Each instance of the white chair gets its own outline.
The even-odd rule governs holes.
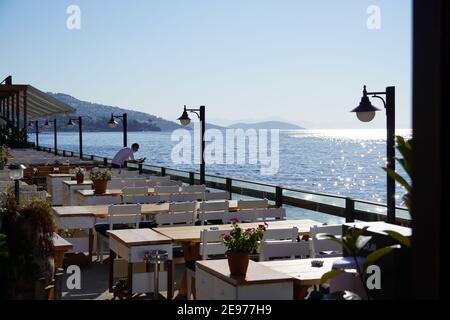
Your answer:
[[[164,201],[169,201],[170,199],[170,195],[175,194],[179,194],[179,187],[177,186],[155,186],[155,194],[160,196],[161,200]]]
[[[108,182],[108,188],[111,189],[121,189],[125,187],[125,185],[122,179],[120,178],[113,178],[109,181]]]
[[[110,205],[108,208],[108,214],[107,223],[99,223],[95,225],[95,229],[97,232],[97,254],[100,258],[101,263],[103,263],[103,244],[109,237],[106,231],[113,230],[115,225],[120,224],[117,229],[127,229],[129,224],[134,228],[138,228],[141,217],[141,206],[137,204],[127,204],[125,205],[121,204],[119,205]]]
[[[242,211],[232,212],[228,212],[224,213],[223,218],[223,220],[222,218],[224,224],[228,224],[233,219],[237,219],[239,223],[246,222],[257,222],[258,220],[256,212],[258,211],[254,210],[240,210]]]
[[[325,235],[334,235],[342,238],[342,225],[326,225],[324,226],[312,226],[310,229],[310,238],[309,242],[310,244],[311,256],[314,258],[331,257],[342,256],[342,247],[336,242],[326,238]]]
[[[154,182],[159,182],[168,181],[170,180],[170,176],[149,176],[148,179],[149,181]]]
[[[138,196],[143,196],[148,195],[148,189],[145,185],[145,187],[126,187],[122,189],[122,198],[124,203],[136,203],[131,201],[133,197]]]
[[[124,180],[127,185],[127,186],[134,187],[147,187],[148,189],[148,183],[146,179],[144,178],[138,178],[132,177],[134,178],[125,178]]]
[[[180,181],[166,180],[168,181],[164,181],[158,182],[159,187],[160,186],[176,186],[180,187],[184,184]]]
[[[298,234],[298,230],[297,226],[292,228],[283,228],[275,229],[267,228],[263,236],[263,241],[268,241],[277,240],[279,241],[284,240],[288,240],[292,242],[297,242]]]
[[[225,191],[221,192],[205,192],[204,197],[205,201],[216,200],[228,200],[230,199],[230,195],[229,192]]]
[[[222,222],[223,220],[224,215],[229,212],[229,202],[227,201],[219,202],[201,202],[200,204],[200,208],[199,219],[202,225],[203,225],[208,221],[218,221]]]
[[[261,200],[238,200],[238,209],[240,210],[257,209],[264,208],[268,208],[269,204],[267,199],[263,199]]]
[[[258,209],[254,210],[257,219],[263,221],[265,221],[286,220],[286,212],[285,208],[270,208],[266,209]]]
[[[83,205],[107,205],[122,204],[122,200],[120,196],[91,196],[87,197],[84,197],[84,201]]]
[[[161,213],[155,216],[155,220],[159,227],[163,226],[167,226],[167,227],[171,226],[184,225],[194,225],[195,219],[196,202],[187,202],[185,203],[170,203],[169,208],[169,213]]]
[[[173,194],[169,195],[169,201],[172,202],[190,202],[195,201],[202,200],[202,194],[194,193],[189,193],[191,194],[185,193],[187,194]]]
[[[275,258],[282,258],[295,259],[298,257],[302,258],[310,256],[310,251],[308,242],[277,241],[261,241],[260,250],[260,261],[266,261]]]
[[[158,203],[160,200],[160,196],[154,195],[138,195],[136,196],[128,196],[125,198],[123,198],[123,203],[140,204],[147,204]]]
[[[229,233],[229,231],[219,230],[202,230],[200,234],[200,254],[203,260],[211,259],[216,258],[223,258],[227,249],[222,240],[222,236]],[[192,286],[192,278],[195,278],[195,268],[192,264],[192,266],[187,266],[187,294],[188,300],[191,300]]]

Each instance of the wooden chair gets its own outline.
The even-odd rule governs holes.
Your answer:
[[[110,205],[108,208],[108,218],[107,223],[99,223],[95,225],[95,229],[97,232],[97,254],[100,258],[101,263],[103,263],[103,244],[109,237],[106,231],[116,229],[127,229],[131,227],[138,228],[141,217],[141,205],[137,204],[122,204],[120,205]]]
[[[238,200],[238,209],[241,210],[248,210],[255,209],[268,208],[268,201],[267,199],[263,199],[261,200]]]
[[[202,194],[196,193],[189,193],[191,194],[185,193],[187,194],[173,194],[169,195],[169,201],[172,202],[188,202],[197,201],[203,199]]]
[[[325,235],[333,235],[342,237],[342,225],[326,225],[322,226],[312,226],[310,229],[310,241],[309,239],[311,255],[314,258],[331,257],[342,256],[342,247],[336,242],[326,238]]]
[[[230,223],[232,219],[237,219],[239,223],[246,222],[256,222],[258,221],[257,212],[256,210],[240,210],[242,211],[232,212],[228,212],[224,213],[223,218],[222,220],[224,224],[226,224]]]
[[[195,219],[196,202],[187,202],[185,203],[170,203],[169,208],[169,213],[163,213],[156,215],[155,220],[159,227],[163,226],[170,227],[168,226],[190,225],[194,225]]]
[[[214,225],[218,220],[221,224],[225,214],[229,213],[229,204],[227,200],[222,202],[201,202],[200,205],[199,220],[203,226],[207,222],[212,222]]]

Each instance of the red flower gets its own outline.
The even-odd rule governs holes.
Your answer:
[[[237,218],[233,218],[229,220],[233,223],[237,223],[239,220]]]
[[[225,241],[229,241],[231,238],[231,236],[229,235],[224,235],[223,238]]]
[[[258,225],[259,229],[264,230],[262,231],[266,231],[266,227],[263,225],[259,225],[259,227]]]

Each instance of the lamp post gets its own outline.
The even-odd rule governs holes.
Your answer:
[[[108,125],[110,128],[114,128],[116,127],[118,123],[115,119],[120,119],[122,120],[123,128],[123,146],[126,147],[127,147],[127,113],[125,113],[121,116],[117,116],[113,114],[111,114],[111,117],[109,123],[108,121]]]
[[[39,126],[38,120],[35,120],[34,125],[35,129],[36,141],[36,147],[38,150],[39,146],[39,133],[38,124]],[[28,123],[28,128],[29,130],[33,128],[33,123],[34,122],[30,121]]]
[[[19,181],[19,180],[23,178],[23,172],[26,167],[22,164],[18,165],[12,164],[9,167],[10,178],[15,181],[14,182],[14,189],[16,202],[19,203],[20,190]]]
[[[67,124],[68,128],[74,128],[72,127],[76,124],[73,122],[77,122],[78,120],[79,132],[79,153],[80,159],[83,159],[83,146],[82,127],[82,116],[77,117],[79,118],[70,118]]]
[[[363,122],[369,122],[373,120],[376,112],[381,110],[372,105],[368,96],[369,95],[382,101],[386,110],[387,123],[386,121],[387,129],[387,167],[393,171],[395,171],[395,86],[387,87],[385,92],[367,92],[366,87],[364,85],[363,96],[359,106],[351,112],[356,112],[358,119]],[[387,176],[387,219],[388,223],[395,223],[396,210],[395,197],[395,180],[388,175]],[[385,99],[380,96],[385,96]]]
[[[57,155],[58,155],[57,150],[57,122],[56,117],[53,121],[54,133],[54,154]],[[48,130],[51,126],[50,121],[49,123],[48,118],[44,124],[44,128]]]
[[[186,126],[190,124],[191,120],[188,115],[188,112],[196,114],[200,121],[201,129],[201,146],[200,169],[200,184],[203,185],[205,184],[205,163],[204,159],[205,141],[205,106],[202,106],[198,109],[188,109],[184,105],[184,110],[182,116],[178,119],[182,126]]]

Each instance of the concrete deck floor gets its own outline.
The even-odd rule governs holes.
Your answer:
[[[103,264],[101,264],[94,255],[93,262],[89,265],[80,265],[81,273],[81,289],[73,289],[69,290],[67,286],[67,281],[71,274],[65,274],[62,278],[62,300],[113,300],[113,293],[109,293],[109,260],[106,255]],[[180,283],[184,268],[184,264],[177,264],[175,267],[175,273],[174,296],[176,296],[178,284]],[[151,299],[153,297],[144,295],[135,296],[133,299]],[[166,298],[166,292],[160,292]],[[63,269],[67,272],[67,267]],[[116,282],[119,279],[115,279]]]

